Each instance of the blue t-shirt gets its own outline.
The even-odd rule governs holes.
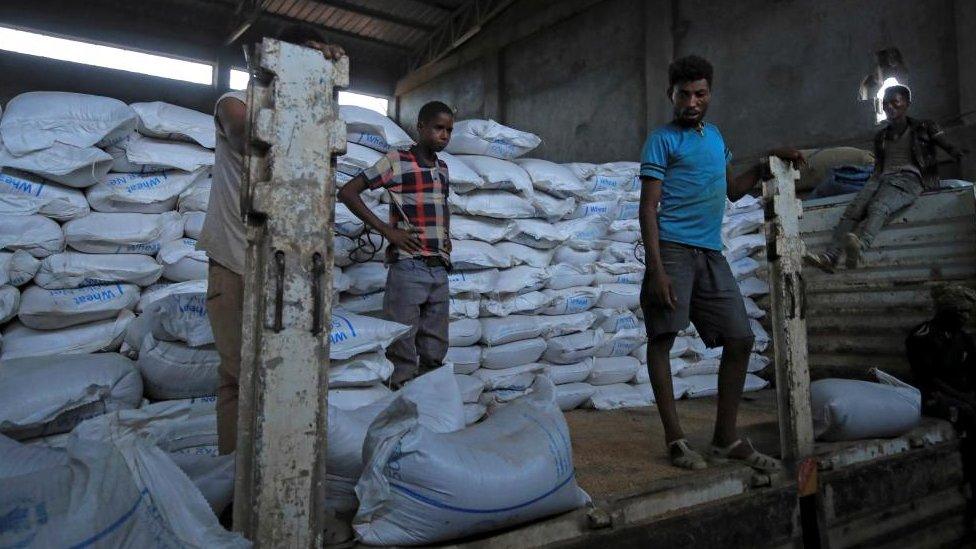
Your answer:
[[[717,127],[706,122],[700,130],[670,123],[653,131],[645,143],[641,157],[640,176],[662,180],[662,197],[658,215],[660,240],[721,251],[723,247],[721,235],[721,227],[725,208],[727,188],[726,171],[731,155]]]

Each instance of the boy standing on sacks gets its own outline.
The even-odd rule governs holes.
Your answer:
[[[339,191],[338,198],[354,214],[387,240],[386,262],[389,266],[383,308],[385,319],[411,326],[409,334],[387,347],[387,357],[396,366],[390,382],[394,388],[423,373],[441,366],[448,348],[449,304],[448,272],[451,267],[450,215],[448,205],[449,176],[447,165],[436,155],[447,147],[453,130],[453,113],[447,105],[436,101],[425,104],[419,112],[417,123],[418,143],[406,150],[393,149],[373,166],[355,177]],[[379,188],[387,189],[391,202],[389,223],[380,219],[362,201],[361,192]]]
[[[216,347],[220,357],[219,378],[216,409],[218,434],[218,449],[220,454],[230,454],[236,449],[240,366],[241,360],[243,301],[243,277],[247,244],[240,206],[240,188],[244,166],[246,105],[246,91],[233,91],[220,96],[215,105],[216,137],[215,159],[210,197],[207,212],[197,247],[206,251],[209,259],[206,305]],[[325,44],[317,33],[302,27],[290,27],[278,36],[279,40],[302,45],[321,51],[327,59],[337,60],[345,54],[341,47]]]
[[[707,347],[723,347],[719,376],[717,417],[709,455],[714,461],[737,460],[761,470],[777,470],[780,461],[756,451],[748,440],[738,438],[736,427],[737,413],[754,338],[739,288],[723,254],[721,227],[727,199],[737,201],[758,183],[763,168],[758,164],[734,178],[729,164],[731,156],[717,127],[703,121],[710,102],[713,66],[702,57],[690,56],[675,60],[670,66],[668,95],[674,107],[674,120],[650,133],[642,151],[640,174],[642,185],[639,214],[641,233],[646,252],[641,301],[649,340],[647,353],[649,373],[673,466],[696,470],[707,466],[704,456],[690,447],[681,430],[674,401],[669,354],[677,333],[692,321]],[[803,156],[794,149],[780,149],[769,154],[803,164]]]

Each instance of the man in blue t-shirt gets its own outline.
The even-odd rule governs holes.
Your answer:
[[[746,194],[760,179],[762,168],[759,163],[737,177],[733,177],[729,163],[731,156],[717,127],[703,121],[709,104],[713,71],[711,63],[695,55],[675,60],[669,67],[669,96],[674,107],[674,121],[651,132],[644,146],[641,159],[640,227],[647,257],[641,299],[648,336],[648,368],[672,463],[682,468],[701,469],[707,465],[702,454],[690,448],[681,430],[675,409],[669,354],[677,333],[692,322],[707,347],[724,347],[719,372],[718,409],[710,456],[716,460],[739,460],[761,470],[777,470],[780,462],[755,450],[749,441],[738,438],[736,427],[737,412],[754,338],[740,291],[722,251],[721,227],[727,198],[734,201]],[[802,164],[803,156],[793,148],[771,151],[772,155]]]

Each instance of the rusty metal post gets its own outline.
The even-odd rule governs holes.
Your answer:
[[[245,272],[241,378],[234,512],[235,527],[260,547],[321,547],[327,519],[324,508],[327,413],[327,384],[332,286],[334,194],[333,155],[345,150],[345,125],[338,117],[335,89],[348,84],[348,59],[328,62],[318,51],[266,38],[255,50],[248,96],[248,140],[240,202],[247,229],[248,247]]]

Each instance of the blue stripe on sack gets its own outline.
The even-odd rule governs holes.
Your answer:
[[[559,490],[569,482],[574,479],[575,470],[570,475],[556,486],[547,492],[531,500],[515,505],[507,507],[494,509],[472,509],[453,506],[433,499],[413,491],[406,487],[395,483],[390,483],[393,488],[414,500],[436,507],[443,509],[472,514],[487,514],[511,511],[529,506],[551,495]]]
[[[350,320],[343,316],[338,314],[333,314],[333,318],[338,318],[344,322],[348,327],[353,337],[356,337],[357,333],[353,325]]]
[[[90,546],[118,529],[134,514],[145,497],[148,493],[148,489],[143,489],[140,493],[139,497],[131,508],[114,522],[103,530],[80,542],[69,547],[69,549],[78,549]]]

